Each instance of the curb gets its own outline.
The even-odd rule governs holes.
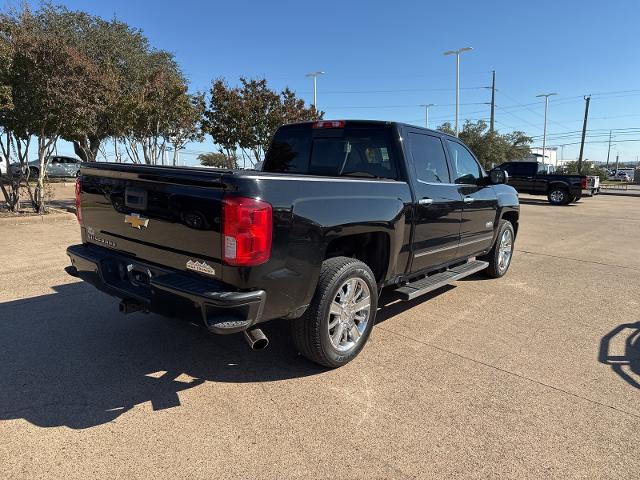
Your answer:
[[[0,218],[0,225],[13,225],[36,224],[48,224],[71,221],[75,222],[76,218],[75,214],[59,210],[56,210],[55,213],[51,213],[44,215],[14,216],[16,217],[4,217]]]
[[[640,197],[640,193],[631,193],[605,192],[601,190],[598,195],[607,195],[623,197]]]

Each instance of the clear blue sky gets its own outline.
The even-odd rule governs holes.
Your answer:
[[[327,72],[318,81],[318,103],[327,118],[363,118],[396,120],[423,125],[425,111],[417,105],[428,103],[438,104],[430,110],[431,127],[454,117],[455,58],[442,56],[443,51],[472,45],[474,51],[463,54],[461,73],[461,119],[489,118],[490,90],[491,70],[497,70],[496,124],[499,131],[522,130],[533,136],[541,136],[543,127],[543,102],[534,95],[549,92],[559,92],[550,102],[547,145],[578,143],[584,109],[583,95],[592,93],[588,142],[607,141],[608,129],[638,129],[614,133],[612,157],[619,153],[621,161],[635,161],[640,149],[640,138],[640,68],[639,39],[640,1],[476,1],[438,2],[416,1],[219,1],[131,1],[113,0],[102,2],[68,0],[60,3],[108,18],[113,16],[143,30],[155,47],[174,52],[194,91],[208,89],[212,78],[223,77],[235,84],[239,76],[266,77],[274,89],[289,86],[308,101],[312,100],[311,81],[303,75],[316,69]],[[585,157],[594,160],[606,159],[607,143],[587,143]],[[193,162],[198,152],[213,150],[210,138],[205,143],[189,145],[186,157]],[[577,158],[578,145],[566,145],[564,158]],[[541,144],[541,137],[536,137],[534,145]]]

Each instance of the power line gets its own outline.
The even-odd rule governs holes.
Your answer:
[[[420,105],[412,104],[405,104],[403,105],[377,105],[355,106],[331,106],[323,107],[326,109],[365,109],[388,108],[418,108]],[[473,103],[469,103],[461,104],[461,106],[476,105],[488,105],[488,102],[475,102]],[[438,104],[433,106],[434,108],[438,107],[442,107],[455,106],[455,104]]]
[[[322,91],[322,95],[331,94],[351,94],[392,93],[415,92],[422,92],[451,91],[456,90],[451,88],[434,88],[432,89],[401,89],[379,90],[362,90],[340,91]],[[484,89],[485,87],[480,86],[478,87],[462,87],[461,90],[471,90]],[[299,91],[296,93],[305,94],[312,94],[312,91]]]

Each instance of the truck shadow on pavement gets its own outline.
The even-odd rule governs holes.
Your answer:
[[[154,411],[181,405],[178,393],[208,382],[265,382],[320,374],[324,369],[300,357],[289,342],[288,328],[284,321],[269,322],[263,329],[270,339],[271,345],[262,352],[251,351],[240,334],[227,336],[212,336],[204,329],[180,320],[142,314],[121,315],[115,300],[80,282],[54,287],[56,293],[0,304],[0,421],[22,418],[40,427],[66,426],[75,429],[84,429],[112,421],[138,404],[150,401]]]
[[[615,328],[604,336],[601,339],[598,359],[600,363],[611,366],[611,369],[627,383],[637,389],[640,389],[640,322],[632,323],[622,324]]]
[[[519,198],[520,204],[531,205],[541,206],[545,206],[554,208],[563,207],[575,207],[579,205],[575,203],[571,203],[566,205],[557,206],[551,205],[545,197],[538,198]]]
[[[139,404],[149,402],[154,411],[180,406],[179,392],[210,382],[226,382],[233,383],[266,382],[322,374],[325,369],[299,356],[291,344],[287,321],[278,320],[264,324],[263,328],[271,343],[267,349],[257,352],[251,351],[240,334],[225,336],[210,335],[205,329],[181,320],[142,314],[121,315],[117,310],[117,301],[83,283],[73,283],[53,287],[54,293],[26,299],[0,303],[0,420],[24,419],[39,427],[65,426],[74,429],[86,429],[112,421]],[[446,288],[410,302],[393,303],[393,295],[383,297],[377,321],[382,322],[446,290]]]

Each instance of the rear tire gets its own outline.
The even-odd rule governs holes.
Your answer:
[[[509,268],[513,256],[515,235],[513,225],[508,220],[501,220],[499,226],[497,237],[492,249],[487,255],[482,257],[481,259],[489,262],[489,266],[483,272],[488,276],[492,278],[499,278],[505,275]]]
[[[566,205],[570,202],[571,198],[570,199],[569,193],[566,188],[562,187],[552,187],[548,193],[548,200],[550,204],[555,205]]]
[[[304,315],[300,318],[292,321],[292,339],[297,350],[308,359],[323,366],[334,368],[344,365],[355,358],[366,344],[374,324],[378,298],[376,281],[369,267],[361,261],[347,257],[333,257],[323,262],[317,287],[311,303]]]

